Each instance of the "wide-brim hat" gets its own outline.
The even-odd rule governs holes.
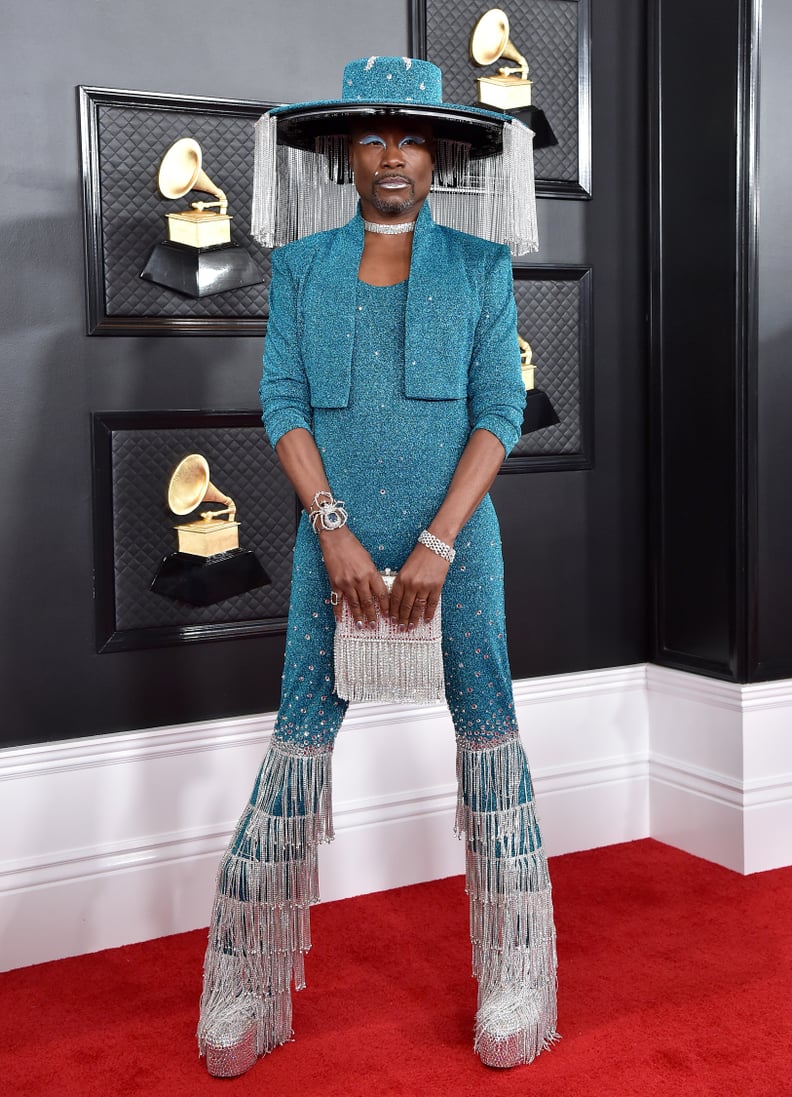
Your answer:
[[[507,244],[515,256],[538,248],[533,171],[532,130],[513,116],[475,106],[442,102],[442,71],[429,61],[405,57],[375,56],[350,61],[344,69],[341,98],[273,107],[257,122],[252,233],[264,246],[277,246],[316,231],[339,226],[353,216],[357,198],[348,167],[347,138],[353,125],[390,117],[430,124],[436,144],[436,166],[431,198],[433,215],[442,224]]]
[[[469,145],[472,157],[496,155],[502,147],[504,125],[513,122],[512,116],[473,106],[443,103],[442,98],[442,72],[437,66],[425,60],[402,57],[373,56],[352,61],[344,69],[341,99],[307,102],[274,108],[270,113],[277,119],[278,140],[282,143],[312,151],[317,137],[345,133],[356,123],[364,123],[369,119],[398,115],[406,120],[413,119],[429,123],[437,137]]]

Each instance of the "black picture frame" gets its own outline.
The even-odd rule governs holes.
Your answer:
[[[522,437],[501,467],[501,473],[514,473],[585,470],[593,467],[593,270],[587,265],[517,265],[513,269],[518,317],[518,331],[531,345],[536,366],[536,387],[546,393],[560,421]]]
[[[93,519],[96,650],[105,653],[248,637],[285,632],[290,588],[292,549],[300,511],[299,503],[268,442],[258,411],[191,411],[97,412],[92,415]],[[272,582],[266,586],[207,607],[178,603],[148,590],[163,558],[178,548],[173,527],[181,520],[169,511],[166,499],[169,477],[178,461],[189,452],[201,452],[209,458],[211,479],[237,502],[241,547],[255,552]],[[212,461],[213,451],[220,454],[220,461]]]
[[[141,91],[130,91],[81,85],[77,87],[81,149],[86,291],[86,332],[90,335],[262,335],[266,329],[266,294],[269,278],[269,251],[260,247],[249,235],[254,122],[274,104],[247,100],[212,99]],[[165,239],[164,215],[187,206],[193,192],[174,202],[162,197],[157,190],[156,173],[163,154],[173,141],[182,136],[197,136],[204,150],[204,169],[229,194],[233,241],[251,256],[264,275],[260,285],[198,298],[187,297],[138,277],[153,246]]]
[[[591,138],[591,29],[590,0],[511,0],[506,9],[515,46],[527,55],[530,75],[534,82],[534,105],[544,110],[559,145],[534,150],[537,197],[587,200],[592,197]],[[409,0],[410,54],[439,64],[443,72],[444,100],[479,106],[474,93],[474,78],[492,70],[479,68],[469,57],[469,41],[474,25],[486,9],[485,5],[460,5],[458,0]]]

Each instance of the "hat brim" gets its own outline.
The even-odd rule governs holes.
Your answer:
[[[396,116],[429,122],[436,137],[468,143],[474,157],[486,157],[499,153],[502,147],[504,123],[511,122],[510,117],[475,108],[445,104],[434,106],[413,103],[405,104],[387,104],[372,102],[338,102],[305,104],[277,108],[271,112],[277,119],[279,143],[314,152],[316,137],[347,133],[353,124],[370,119]]]

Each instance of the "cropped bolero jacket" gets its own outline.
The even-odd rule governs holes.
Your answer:
[[[508,454],[519,437],[525,403],[525,389],[522,381],[511,263],[507,247],[435,224],[425,202],[416,223],[408,285],[405,332],[404,390],[407,397],[418,400],[468,400],[471,430],[486,429],[498,437]],[[312,430],[313,409],[346,407],[350,399],[357,277],[364,241],[364,226],[359,212],[346,226],[300,239],[273,252],[270,303],[260,392],[265,426],[273,447],[288,430],[301,427]]]

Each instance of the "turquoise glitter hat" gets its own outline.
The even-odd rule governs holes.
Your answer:
[[[351,124],[373,117],[396,114],[404,117],[428,120],[432,125],[436,136],[469,143],[474,156],[493,155],[500,151],[504,124],[512,121],[511,116],[476,107],[442,103],[442,73],[439,67],[425,60],[402,57],[374,57],[352,60],[344,69],[341,99],[323,100],[274,108],[271,114],[277,118],[279,142],[313,150],[315,137],[347,131]]]
[[[435,171],[430,201],[436,222],[508,245],[515,256],[538,248],[531,130],[513,116],[473,106],[443,103],[441,69],[426,60],[403,57],[374,56],[351,61],[344,69],[341,98],[274,107],[257,122],[252,221],[252,235],[267,247],[278,246],[308,234],[344,224],[354,215],[358,198],[348,166],[347,136],[352,124],[392,116],[430,123],[435,140]]]

